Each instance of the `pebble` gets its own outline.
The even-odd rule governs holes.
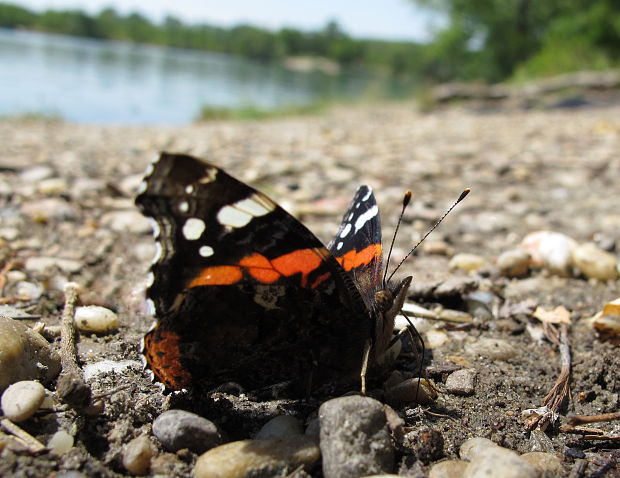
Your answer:
[[[493,360],[509,360],[517,355],[517,349],[506,340],[493,338],[485,338],[483,337],[474,342],[467,345],[466,348],[467,352],[474,355],[484,357]]]
[[[221,432],[215,424],[209,420],[196,414],[186,411],[177,409],[173,409],[163,413],[156,418],[153,423],[153,433],[166,450],[173,452],[186,448],[196,453],[202,453],[221,444],[223,440]]]
[[[120,322],[118,315],[109,309],[99,306],[84,306],[80,307],[77,307],[75,311],[74,321],[76,326],[80,331],[87,332],[102,333],[114,331],[118,329]]]
[[[123,466],[131,473],[137,475],[143,475],[147,473],[150,467],[151,458],[156,455],[156,448],[148,437],[144,435],[142,435],[131,440],[130,442],[123,446],[122,457]]]
[[[273,418],[264,424],[255,437],[255,439],[280,438],[304,434],[300,420],[290,415],[281,415]]]
[[[147,218],[137,211],[131,210],[125,211],[114,211],[104,214],[101,218],[101,225],[115,232],[123,232],[135,234],[149,234],[152,232],[152,228],[151,224]]]
[[[596,279],[604,281],[618,278],[618,261],[614,255],[599,248],[594,243],[588,243],[577,246],[573,251],[572,259],[575,266],[589,279]]]
[[[322,464],[324,478],[355,478],[372,474],[389,473],[394,470],[394,449],[387,425],[386,415],[381,403],[371,398],[358,396],[349,396],[332,399],[323,403],[319,409],[320,431],[320,446],[323,459]]]
[[[141,362],[134,360],[123,360],[119,361],[105,360],[94,363],[85,365],[83,368],[84,380],[89,381],[100,374],[107,373],[121,373],[130,367],[142,368]]]
[[[561,476],[564,472],[561,458],[552,453],[540,452],[529,452],[521,455],[521,458],[542,472],[549,476]]]
[[[516,452],[499,446],[486,448],[480,455],[474,456],[467,466],[463,475],[463,478],[539,478],[541,474],[537,469],[519,456]]]
[[[59,220],[75,220],[78,216],[76,208],[61,198],[51,197],[43,199],[26,202],[21,205],[20,210],[22,213],[30,217],[33,221],[40,222],[45,222],[52,219]]]
[[[63,272],[72,273],[79,272],[82,268],[82,263],[78,261],[69,259],[50,257],[36,256],[26,259],[24,266],[25,270],[36,273],[43,273],[51,269],[57,268]]]
[[[33,183],[47,179],[54,175],[54,171],[51,167],[44,165],[36,166],[26,169],[20,172],[19,177],[23,182],[28,183],[32,182]]]
[[[525,460],[522,459],[516,452],[499,446],[490,440],[482,437],[475,437],[465,441],[461,446],[459,451],[460,457],[469,460],[469,462],[462,476],[464,478],[486,478],[490,477],[499,478],[540,478],[540,472]]]
[[[43,287],[37,284],[31,282],[25,281],[21,281],[16,284],[16,292],[18,297],[25,299],[31,300],[35,300],[39,298],[43,293]]]
[[[475,380],[477,373],[475,369],[461,369],[450,374],[446,379],[445,386],[447,392],[457,395],[473,395],[475,388]]]
[[[0,228],[0,238],[4,239],[9,242],[14,241],[18,238],[19,238],[20,234],[19,229],[14,227],[2,227],[4,228]]]
[[[57,177],[48,178],[37,183],[37,190],[40,194],[47,195],[56,195],[66,193],[68,189],[68,185],[65,179]]]
[[[54,478],[89,478],[88,476],[81,472],[74,470],[68,470],[64,471],[61,471],[54,475]]]
[[[518,278],[526,276],[529,271],[530,253],[523,249],[513,249],[503,252],[497,259],[497,266],[501,274],[506,277],[513,278]]]
[[[480,256],[475,254],[465,253],[460,253],[453,256],[449,263],[449,267],[452,269],[460,269],[469,272],[475,272],[480,269],[486,265],[485,259]]]
[[[283,476],[302,466],[309,469],[319,460],[321,456],[318,445],[311,439],[302,435],[298,436],[277,439],[247,440],[231,442],[212,449],[201,455],[196,462],[194,469],[194,478],[269,478],[275,476]]]
[[[468,464],[466,461],[460,460],[453,459],[449,460],[445,460],[434,464],[429,471],[428,478],[462,478],[465,470]]]
[[[394,386],[387,389],[385,393],[385,401],[390,405],[397,408],[407,404],[415,403],[422,404],[427,404],[437,399],[437,393],[427,379],[407,379]]]
[[[24,380],[37,380],[46,383],[55,378],[61,370],[60,358],[43,337],[20,322],[0,315],[0,392],[4,391],[10,384]]]
[[[49,448],[51,452],[57,455],[62,455],[66,453],[73,447],[74,441],[74,437],[70,434],[64,430],[60,430],[52,435],[47,444],[47,448]]]
[[[429,329],[424,335],[424,344],[426,348],[431,349],[436,349],[447,343],[450,339],[448,335],[444,330],[438,329]]]
[[[4,415],[12,421],[17,423],[26,420],[34,415],[42,403],[45,397],[45,389],[38,381],[19,381],[9,386],[3,393],[1,399],[1,404]]]
[[[572,253],[577,244],[573,239],[566,235],[561,233],[549,231],[538,231],[529,234],[522,240],[521,247],[530,254],[531,260],[531,264],[536,267],[544,267],[552,273],[561,276],[569,276],[571,271],[572,261]]]
[[[478,290],[467,295],[464,298],[469,314],[480,319],[489,320],[493,318],[493,305],[497,298],[492,292]]]
[[[422,244],[422,250],[427,254],[441,255],[445,256],[449,256],[453,255],[454,251],[450,245],[444,241],[427,241]]]

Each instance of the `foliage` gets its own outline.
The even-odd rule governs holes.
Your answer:
[[[555,74],[583,69],[606,68],[620,63],[620,3],[616,0],[547,0],[543,1],[523,0],[413,0],[417,3],[443,13],[449,21],[447,27],[438,33],[430,47],[421,70],[423,75],[441,80],[466,79],[503,80],[513,77],[524,78],[531,76]]]
[[[325,102],[317,102],[304,105],[293,105],[272,109],[265,109],[253,104],[244,105],[240,107],[232,108],[225,107],[207,106],[202,107],[198,116],[197,121],[232,120],[257,120],[293,116],[300,116],[317,115],[323,112],[329,105]]]

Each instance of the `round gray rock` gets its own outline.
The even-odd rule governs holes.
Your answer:
[[[45,397],[45,389],[38,381],[20,381],[9,386],[2,395],[1,400],[2,410],[7,418],[14,422],[20,422],[28,419],[38,410]]]
[[[170,410],[157,417],[153,423],[153,433],[157,439],[161,442],[162,446],[168,450],[174,452],[186,448],[197,453],[202,453],[222,443],[223,439],[220,431],[214,423],[196,414],[182,410]]]
[[[349,396],[330,400],[324,403],[319,409],[320,431],[320,447],[323,459],[323,473],[325,478],[355,478],[374,474],[389,473],[394,470],[394,451],[383,406],[380,402],[367,397],[355,396]]]

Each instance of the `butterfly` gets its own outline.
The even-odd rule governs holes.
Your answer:
[[[382,359],[392,340],[395,317],[401,311],[412,277],[395,282],[384,280],[379,210],[372,189],[367,186],[359,186],[333,240],[326,246],[300,222],[265,195],[205,160],[182,154],[163,153],[148,169],[136,202],[143,214],[153,220],[157,252],[150,271],[147,300],[157,320],[143,338],[143,352],[147,367],[167,389],[178,390],[202,383],[215,386],[227,382],[234,382],[251,389],[288,381],[310,389],[330,382],[345,381],[366,375],[366,366],[372,367]]]

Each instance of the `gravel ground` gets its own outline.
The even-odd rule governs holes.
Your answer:
[[[120,329],[107,334],[82,333],[78,345],[79,365],[128,360],[125,370],[97,374],[90,380],[95,394],[109,392],[102,412],[91,416],[69,410],[32,418],[19,425],[45,444],[59,428],[74,436],[74,446],[61,456],[45,452],[35,455],[6,446],[0,456],[0,476],[61,476],[65,470],[81,470],[85,476],[129,476],[122,462],[123,446],[133,438],[151,434],[152,421],[167,408],[190,408],[215,422],[230,440],[250,438],[271,418],[284,413],[294,415],[306,425],[316,417],[318,407],[328,396],[304,400],[255,400],[226,393],[197,401],[192,395],[166,396],[139,369],[139,341],[151,322],[143,307],[146,276],[154,248],[149,228],[132,204],[146,165],[158,151],[185,152],[204,157],[266,193],[298,217],[326,243],[336,231],[341,215],[359,184],[372,185],[381,208],[385,240],[391,237],[405,189],[414,192],[397,240],[394,259],[399,260],[467,186],[473,190],[399,273],[413,275],[420,305],[468,311],[463,291],[457,286],[453,294],[420,294],[429,283],[451,279],[473,280],[478,289],[492,292],[492,317],[475,317],[467,323],[441,322],[436,328],[444,339],[425,354],[440,394],[434,404],[395,406],[410,436],[396,451],[396,472],[424,477],[438,459],[458,457],[458,447],[469,437],[485,437],[520,454],[534,450],[555,453],[564,460],[562,476],[567,476],[577,460],[586,459],[586,477],[602,469],[607,476],[620,476],[615,465],[619,440],[587,439],[550,426],[545,433],[527,431],[522,415],[523,410],[539,407],[561,371],[557,346],[535,338],[538,325],[531,315],[532,308],[563,306],[570,312],[569,340],[572,353],[571,399],[561,408],[561,415],[612,413],[620,407],[619,355],[617,345],[599,340],[587,319],[618,296],[619,280],[597,281],[579,276],[559,277],[537,269],[520,278],[502,278],[493,262],[502,252],[515,248],[528,233],[541,230],[560,231],[580,243],[592,241],[617,257],[620,246],[620,106],[539,111],[476,111],[455,108],[423,115],[410,104],[334,109],[324,116],[253,122],[219,122],[181,127],[139,127],[80,125],[51,121],[4,120],[0,122],[0,203],[0,262],[13,265],[2,290],[4,299],[21,298],[10,305],[27,311],[49,326],[58,325],[63,305],[62,285],[69,279],[82,285],[81,303],[105,306],[119,313]],[[190,477],[197,454],[185,451],[165,453],[155,439],[152,475]],[[467,395],[445,392],[449,366],[475,371],[474,392]],[[422,429],[441,435],[443,446],[427,460],[413,442]],[[485,261],[481,269],[472,274],[448,267],[453,255],[472,252]],[[483,351],[489,340],[508,346],[507,355],[497,356]],[[411,351],[400,358],[395,368],[411,371]],[[41,257],[64,258],[51,267],[41,266]],[[500,306],[530,312],[499,315]],[[612,423],[592,424],[612,436]],[[321,476],[320,465],[308,473]],[[380,389],[370,394],[381,399]],[[32,326],[37,320],[21,320]]]

